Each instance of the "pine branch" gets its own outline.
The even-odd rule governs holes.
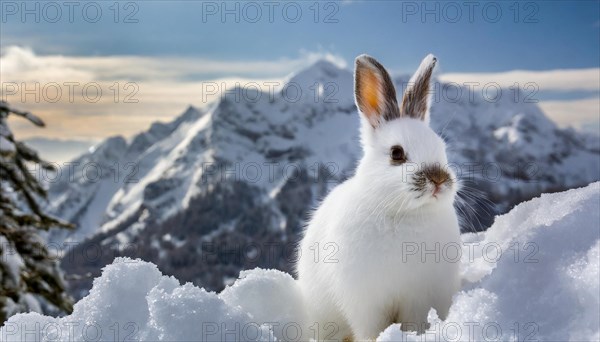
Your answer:
[[[5,111],[6,115],[7,116],[9,112],[27,119],[35,125],[39,127],[45,127],[45,123],[38,117],[29,112],[23,111],[18,110],[11,107],[10,107],[8,103],[0,100],[0,113]]]

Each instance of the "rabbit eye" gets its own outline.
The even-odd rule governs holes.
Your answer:
[[[401,164],[407,161],[407,157],[405,152],[403,148],[398,145],[396,145],[391,147],[390,151],[390,155],[391,163],[397,165]]]

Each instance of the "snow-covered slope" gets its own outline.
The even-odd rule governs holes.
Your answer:
[[[448,318],[444,322],[437,319],[434,310],[430,312],[431,328],[422,336],[401,332],[399,325],[392,325],[379,336],[379,341],[480,341],[485,340],[581,341],[598,340],[600,336],[600,290],[599,286],[600,214],[597,209],[600,201],[600,182],[583,188],[555,194],[547,194],[518,206],[505,215],[498,217],[492,227],[485,232],[463,235],[462,264],[464,283],[463,290],[455,296]],[[15,315],[0,330],[0,341],[96,340],[101,341],[126,339],[139,340],[191,341],[242,341],[307,340],[314,337],[314,326],[307,319],[301,294],[293,277],[279,271],[258,269],[242,272],[234,284],[218,294],[188,284],[182,285],[174,278],[162,275],[154,264],[120,257],[104,269],[102,276],[95,280],[91,293],[76,304],[73,314],[62,318],[53,318],[33,313]]]
[[[68,273],[98,275],[100,266],[110,263],[115,256],[134,256],[156,263],[164,272],[212,289],[220,289],[242,269],[252,267],[273,267],[286,271],[290,269],[289,254],[310,208],[333,186],[352,174],[355,163],[361,154],[358,135],[358,117],[352,95],[353,81],[352,72],[321,60],[311,67],[291,76],[284,87],[273,95],[241,88],[236,100],[236,89],[203,111],[191,107],[173,123],[157,123],[128,142],[119,137],[109,139],[78,159],[71,178],[67,171],[50,189],[50,209],[54,214],[78,224],[80,228],[69,236],[54,234],[49,237],[54,244],[69,239],[78,244],[62,262]],[[450,159],[465,183],[460,209],[465,215],[465,230],[480,230],[490,225],[494,214],[506,212],[513,205],[547,191],[558,191],[598,180],[600,176],[598,137],[584,137],[571,130],[560,130],[534,104],[515,103],[512,94],[491,102],[464,89],[458,100],[448,85],[440,85],[432,109],[432,124],[451,146]],[[71,283],[77,289],[89,289],[90,281],[83,279]],[[84,256],[91,248],[102,250],[94,260]],[[409,77],[398,77],[395,81],[400,91]],[[96,165],[102,169],[102,178],[95,175]]]

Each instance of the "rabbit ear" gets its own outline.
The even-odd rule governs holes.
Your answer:
[[[396,92],[390,77],[384,67],[375,59],[367,55],[361,55],[355,59],[355,100],[358,108],[374,129],[377,128],[384,120],[387,121],[400,117],[400,112],[396,97]]]
[[[403,96],[401,107],[401,111],[402,115],[422,120],[428,123],[429,119],[430,96],[429,92],[430,88],[430,79],[437,60],[432,54],[430,54],[424,58],[415,74],[412,77]]]

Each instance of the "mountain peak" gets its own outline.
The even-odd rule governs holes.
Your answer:
[[[317,60],[307,67],[305,70],[313,69],[328,70],[346,70],[346,68],[339,63],[326,58],[322,58]]]
[[[329,80],[338,78],[340,74],[341,75],[346,74],[351,75],[350,71],[346,69],[339,66],[333,62],[327,59],[320,59],[307,67],[292,75],[289,79],[290,83],[291,82],[305,83],[303,82],[298,82],[307,80],[311,82],[317,81],[325,79]]]
[[[293,84],[301,89],[304,97],[312,101],[319,102],[323,100],[340,102],[344,103],[348,101],[353,102],[353,74],[349,69],[342,68],[335,63],[327,59],[320,59],[309,66],[292,75],[288,78],[286,83]]]
[[[328,73],[332,73],[349,72],[349,70],[343,65],[334,61],[324,58],[317,60],[299,72],[315,71]]]

